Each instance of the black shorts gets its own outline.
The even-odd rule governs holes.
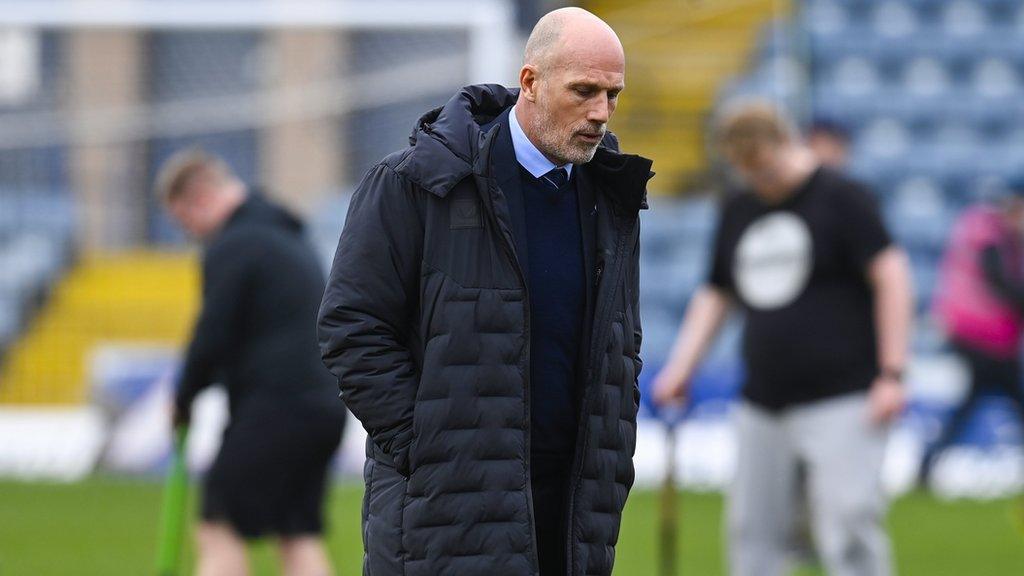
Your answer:
[[[341,440],[343,420],[317,414],[304,416],[293,411],[284,412],[277,410],[233,418],[226,431],[221,448],[205,479],[201,515],[205,521],[229,523],[243,538],[251,539],[270,535],[283,537],[321,534],[323,530],[323,507],[329,476],[330,464]]]

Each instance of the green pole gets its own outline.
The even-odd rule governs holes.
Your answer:
[[[157,576],[176,576],[179,568],[182,544],[184,534],[188,488],[188,474],[185,459],[185,445],[189,429],[185,425],[174,429],[173,445],[170,468],[165,483],[160,520],[159,547],[157,561]]]

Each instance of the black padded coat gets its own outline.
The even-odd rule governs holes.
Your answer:
[[[318,329],[323,360],[339,380],[342,398],[368,432],[363,518],[364,574],[375,576],[526,576],[538,574],[530,483],[529,295],[515,250],[508,208],[489,155],[501,124],[480,130],[516,102],[517,92],[495,85],[465,87],[445,105],[421,117],[408,148],[390,155],[368,172],[353,196],[320,311]],[[579,167],[580,185],[593,186],[597,200],[597,245],[593,311],[569,501],[568,575],[610,575],[623,507],[633,481],[641,333],[638,303],[639,210],[645,207],[651,161],[618,152],[616,140],[609,133],[591,162]]]

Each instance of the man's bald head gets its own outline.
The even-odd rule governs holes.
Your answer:
[[[597,16],[580,8],[563,8],[548,13],[538,21],[527,42],[520,77],[521,92],[516,107],[517,120],[536,147],[557,165],[568,163],[580,164],[589,162],[605,133],[606,125],[616,106],[618,94],[624,87],[625,58],[622,46],[615,32]]]
[[[552,66],[564,65],[566,58],[578,53],[582,49],[604,52],[614,60],[618,57],[624,64],[624,56],[621,43],[612,28],[597,16],[581,8],[569,7],[555,10],[543,16],[537,23],[528,38],[524,52],[524,65],[532,65],[542,70]]]

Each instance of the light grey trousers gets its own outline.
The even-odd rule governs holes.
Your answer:
[[[883,526],[887,502],[881,486],[881,470],[888,429],[870,423],[866,394],[852,394],[791,408],[775,414],[743,401],[734,413],[738,444],[736,473],[729,490],[726,523],[730,572],[734,576],[784,576],[790,568],[790,542],[801,497],[808,499],[816,549],[830,576],[887,576],[892,573],[889,542]],[[807,495],[801,494],[797,466],[802,463],[805,470]]]

